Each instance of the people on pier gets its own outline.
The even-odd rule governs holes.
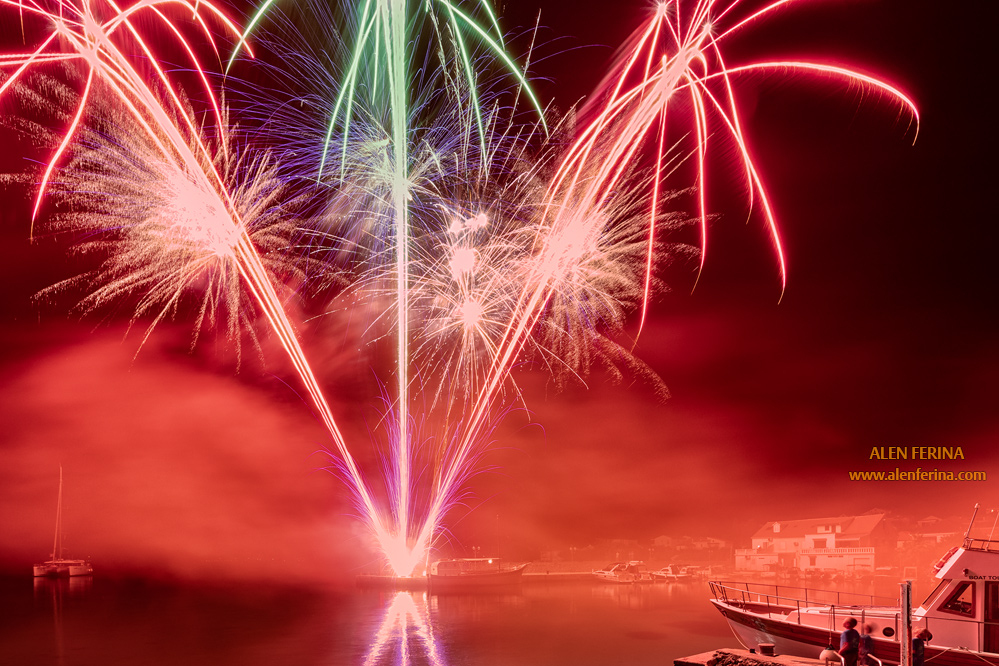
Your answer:
[[[860,639],[860,634],[855,628],[858,622],[855,618],[851,617],[843,622],[844,631],[841,633],[839,653],[843,659],[844,666],[858,666]]]

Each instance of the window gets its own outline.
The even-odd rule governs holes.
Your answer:
[[[951,583],[951,579],[942,579],[930,594],[925,599],[922,604],[922,608],[931,608],[933,604],[943,591]]]
[[[975,584],[970,581],[966,581],[959,584],[954,591],[940,607],[940,611],[971,617],[975,616]]]

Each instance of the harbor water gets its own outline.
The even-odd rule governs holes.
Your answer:
[[[674,658],[723,647],[739,647],[720,614],[710,605],[708,585],[704,582],[617,585],[592,581],[526,583],[507,590],[440,594],[346,587],[294,589],[237,585],[173,585],[94,578],[49,580],[23,577],[0,579],[0,664],[77,666],[90,665],[321,666],[346,665],[522,666],[539,665],[593,666],[671,664]]]

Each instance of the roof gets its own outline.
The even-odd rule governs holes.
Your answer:
[[[762,526],[751,538],[756,539],[768,539],[777,536],[783,538],[803,537],[809,534],[815,534],[819,532],[818,527],[827,525],[840,526],[839,538],[858,537],[869,535],[884,517],[884,514],[872,514],[860,516],[844,516],[784,521],[771,521]],[[774,531],[774,524],[779,524],[779,532]]]

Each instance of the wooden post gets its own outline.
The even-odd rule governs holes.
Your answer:
[[[901,616],[900,629],[900,666],[912,666],[911,601],[911,591],[912,581],[908,580],[900,583],[900,612]]]

